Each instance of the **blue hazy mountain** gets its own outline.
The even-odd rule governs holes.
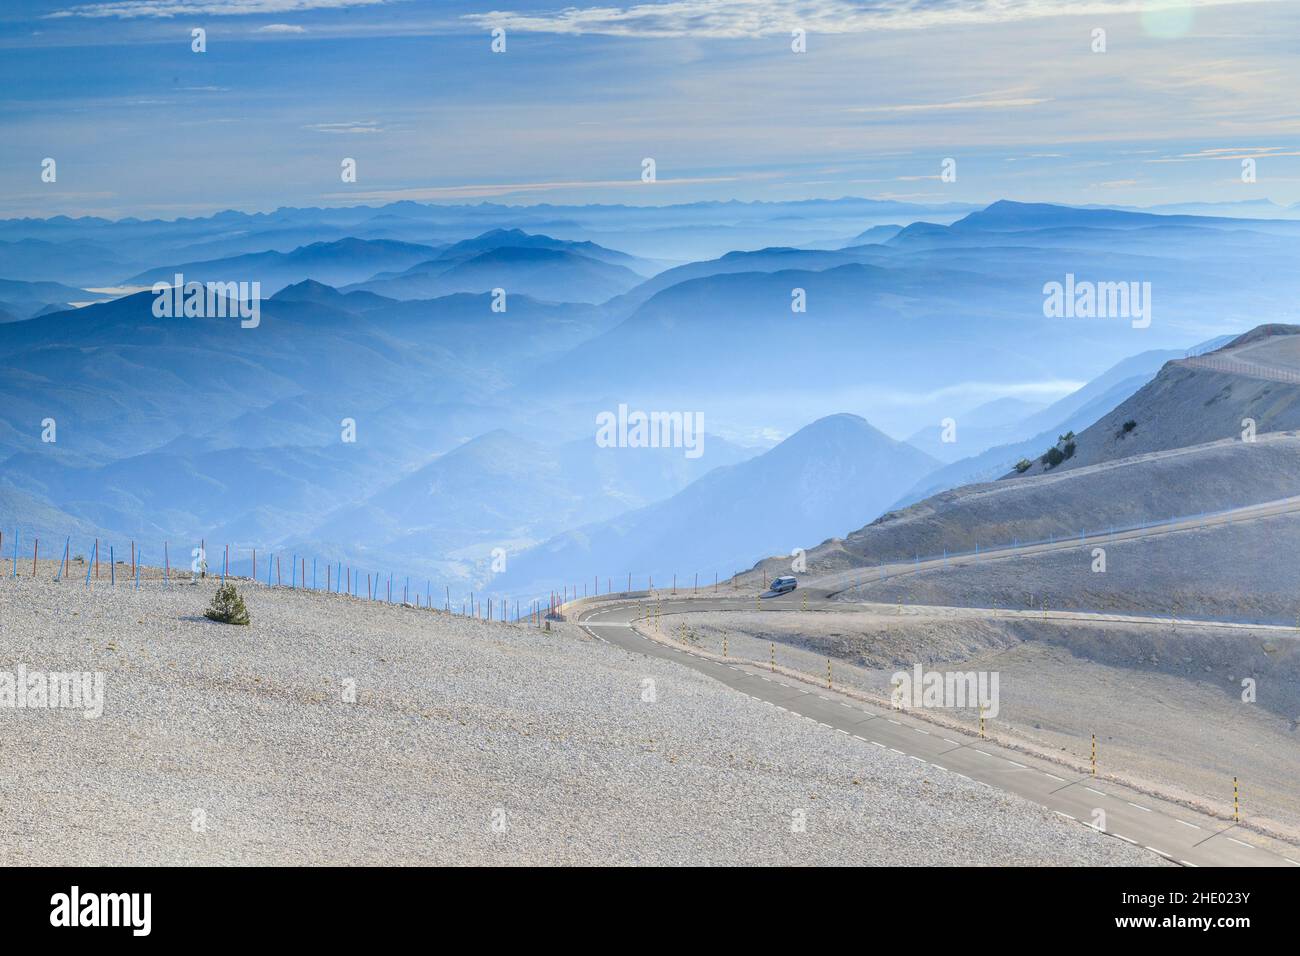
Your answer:
[[[500,548],[509,556],[573,525],[608,517],[669,497],[712,468],[747,460],[760,450],[742,448],[715,436],[706,436],[707,459],[686,459],[678,448],[645,449],[646,455],[611,455],[591,438],[553,443],[530,440],[500,428],[479,436],[428,463],[357,504],[337,510],[311,532],[310,538],[322,541],[366,540],[373,549],[415,565],[432,554],[457,556],[467,564],[478,562],[486,567],[491,549]]]
[[[0,239],[57,259],[61,248],[137,265],[135,277],[265,281],[258,329],[219,319],[155,319],[148,292],[68,310],[61,306],[98,298],[77,285],[0,272],[0,311],[22,321],[0,322],[0,510],[0,519],[110,535],[206,536],[388,563],[482,585],[491,546],[510,552],[509,587],[543,580],[548,559],[563,573],[690,570],[720,564],[722,573],[861,524],[902,498],[981,477],[990,478],[1110,413],[1190,344],[1294,312],[1298,223],[997,202],[985,210],[845,202],[703,203],[675,207],[435,206],[420,204],[235,213],[172,221],[83,219],[0,220]],[[635,408],[702,411],[711,451],[700,460],[593,447],[593,413],[627,402]],[[1148,329],[1125,321],[1045,318],[1043,286],[1070,273],[1086,280],[1151,282],[1155,309]],[[927,442],[944,416],[958,419],[958,451],[994,445],[943,467],[843,411],[860,413],[888,433]],[[1043,410],[1029,409],[1013,397],[1072,380],[1091,384]],[[793,437],[758,458],[740,444],[766,445],[782,433]],[[508,289],[507,311],[492,311],[492,287]],[[58,443],[40,441],[45,418],[58,421]],[[408,281],[402,298],[365,287]],[[355,444],[340,437],[347,419],[357,423]],[[245,250],[233,255],[183,254],[181,250]],[[791,310],[797,289],[807,310]]]
[[[73,302],[82,303],[107,300],[111,296],[50,281],[26,281],[0,278],[0,308],[7,312],[15,319],[26,319],[45,311],[51,306],[57,308],[70,308]]]
[[[926,476],[890,507],[902,507],[943,491],[963,485],[993,480],[1005,474],[1022,458],[1033,460],[1057,442],[1058,436],[1084,430],[1136,393],[1153,378],[1164,364],[1185,354],[1182,350],[1152,350],[1125,359],[1077,390],[1046,407],[1019,420],[1012,427],[1020,437],[1016,440],[988,448],[957,460]],[[953,447],[964,447],[960,429],[957,443]]]
[[[147,270],[122,281],[126,285],[150,285],[159,281],[171,283],[178,272],[188,281],[209,282],[256,281],[261,283],[263,295],[270,295],[289,285],[310,279],[336,286],[358,281],[377,272],[388,270],[402,270],[435,254],[437,250],[430,246],[387,240],[366,240],[349,238],[331,242],[319,242],[299,247],[287,253],[272,250],[213,260],[186,262]]]
[[[943,424],[929,425],[907,437],[908,443],[945,463],[950,463],[970,456],[993,446],[1022,436],[1024,432],[1023,421],[1045,408],[1045,404],[1028,401],[1013,397],[1004,397],[981,404],[953,417],[954,428],[946,435]]]
[[[397,299],[432,298],[458,293],[487,292],[500,287],[509,295],[524,294],[537,299],[556,302],[601,303],[641,283],[643,277],[625,266],[607,262],[563,249],[540,247],[499,246],[464,258],[440,258],[420,263],[396,275],[375,277],[345,289],[368,291]]]
[[[641,588],[651,574],[659,585],[667,584],[674,572],[684,584],[697,572],[711,581],[714,572],[723,578],[767,555],[815,545],[846,528],[857,527],[879,514],[896,496],[939,463],[907,444],[892,440],[857,415],[839,414],[811,423],[770,450],[747,461],[715,469],[666,500],[606,521],[584,525],[547,541],[516,559],[493,587],[514,592],[538,592],[595,576],[625,581],[629,572]],[[607,448],[602,453],[634,460],[646,449]]]
[[[659,270],[652,263],[613,249],[609,249],[590,241],[575,241],[558,239],[542,234],[530,234],[518,229],[493,229],[472,238],[453,243],[439,254],[438,259],[449,263],[464,261],[494,250],[506,248],[525,249],[543,249],[571,253],[599,261],[627,268],[642,275],[648,275]]]

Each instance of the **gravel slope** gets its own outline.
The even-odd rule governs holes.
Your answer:
[[[71,711],[0,709],[5,774],[0,776],[0,864],[739,864],[1154,864],[1154,856],[1055,817],[1042,809],[857,742],[748,699],[672,663],[626,654],[566,626],[552,634],[321,594],[248,587],[251,628],[225,627],[200,618],[216,582],[164,589],[152,580],[140,590],[51,582],[44,567],[39,578],[0,579],[0,669],[98,670],[106,673],[106,709],[98,721]],[[346,679],[356,681],[356,703],[341,699]],[[642,701],[645,678],[655,680],[656,701]],[[806,832],[791,832],[796,809],[805,813]],[[505,832],[493,831],[493,811],[505,813]],[[197,809],[207,814],[202,833],[192,826]]]
[[[900,615],[892,605],[848,606],[841,612],[703,612],[665,616],[665,632],[676,639],[684,622],[687,638],[706,651],[718,653],[726,636],[730,657],[767,662],[774,642],[776,664],[821,678],[830,657],[836,683],[887,701],[893,673],[921,664],[928,669],[994,671],[1000,674],[1000,710],[993,725],[995,735],[1084,764],[1088,759],[1091,733],[1097,733],[1104,772],[1116,774],[1141,789],[1166,794],[1208,811],[1229,813],[1232,776],[1241,777],[1251,826],[1293,840],[1300,836],[1300,728],[1300,638],[1286,633],[1168,623],[1155,626],[1054,618],[1030,614],[906,606]],[[944,710],[943,718],[976,728],[977,710]],[[1257,699],[1242,701],[1242,678],[1256,681]]]

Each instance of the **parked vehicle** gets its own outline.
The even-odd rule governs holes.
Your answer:
[[[797,587],[797,579],[792,575],[778,577],[772,581],[770,589],[773,593],[780,594],[795,590]]]

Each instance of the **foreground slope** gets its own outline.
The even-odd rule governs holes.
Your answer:
[[[783,714],[672,663],[627,654],[568,628],[553,634],[303,591],[247,589],[253,626],[233,629],[198,617],[216,583],[163,590],[152,580],[138,592],[54,584],[43,567],[39,578],[0,581],[0,644],[5,660],[36,668],[104,671],[106,706],[98,721],[70,711],[4,711],[6,750],[11,771],[0,777],[0,864],[9,865],[356,863],[387,864],[1147,864],[1153,855],[1054,816],[1045,809]],[[803,811],[806,830],[792,833],[794,811]],[[356,703],[344,702],[343,687],[355,685]]]

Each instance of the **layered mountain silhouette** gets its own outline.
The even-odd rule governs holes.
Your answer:
[[[810,424],[765,453],[742,463],[718,468],[666,500],[604,522],[589,524],[550,540],[519,558],[495,585],[508,589],[543,589],[560,584],[554,569],[563,569],[576,580],[589,580],[596,575],[625,581],[629,572],[642,588],[650,575],[663,584],[674,574],[728,577],[763,554],[807,547],[878,512],[920,476],[935,467],[936,461],[914,448],[891,439],[857,416],[841,413]],[[634,460],[647,449],[608,448],[602,454]]]

